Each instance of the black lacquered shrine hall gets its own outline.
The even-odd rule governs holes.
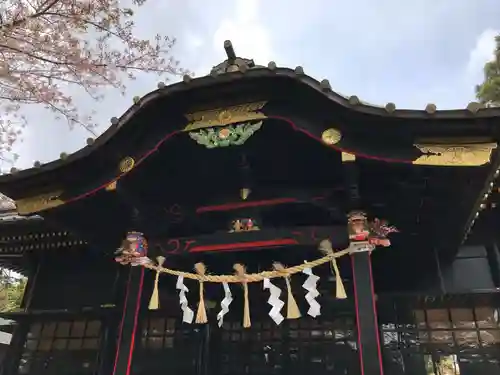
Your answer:
[[[0,191],[16,203],[0,220],[0,264],[29,276],[22,310],[1,315],[16,322],[12,343],[2,366],[2,374],[71,375],[215,375],[256,374],[455,375],[498,374],[500,370],[500,271],[498,199],[500,110],[471,103],[466,109],[441,111],[431,103],[423,110],[399,110],[392,102],[383,107],[368,106],[355,96],[345,97],[333,91],[327,80],[317,81],[300,68],[280,68],[272,61],[266,67],[236,56],[230,42],[225,42],[227,60],[213,68],[209,75],[169,85],[160,83],[157,90],[135,100],[127,113],[112,119],[109,129],[82,149],[59,160],[0,176]],[[350,254],[311,269],[318,280],[320,315],[312,318],[304,272],[270,280],[281,292],[283,321],[277,325],[270,315],[273,288],[263,289],[263,282],[230,284],[233,301],[219,328],[218,317],[225,294],[221,284],[184,279],[186,304],[179,301],[179,278],[161,274],[155,290],[155,272],[144,267],[117,264],[115,252],[129,232],[140,232],[148,242],[146,258],[165,257],[165,268],[191,273],[196,262],[204,264],[209,275],[233,274],[233,264],[242,263],[249,275],[273,269],[274,261],[290,268],[326,256],[317,249],[326,239],[335,253],[344,250]],[[186,306],[196,314],[200,297],[208,319],[205,324],[184,323]],[[287,320],[287,289],[294,295],[301,318]],[[159,309],[148,309],[153,290],[158,292]],[[340,281],[348,298],[335,298]],[[244,321],[246,306],[251,313],[251,326]],[[355,227],[362,220],[367,227]]]

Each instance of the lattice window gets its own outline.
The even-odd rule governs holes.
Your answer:
[[[295,374],[307,372],[317,374],[333,374],[358,373],[359,369],[358,357],[354,332],[354,320],[350,318],[340,318],[333,320],[316,320],[305,317],[298,320],[286,321],[279,326],[268,320],[261,322],[252,322],[251,329],[243,329],[239,323],[226,322],[223,327],[220,355],[220,367],[217,372],[221,374]]]
[[[79,321],[50,321],[33,323],[28,334],[17,374],[32,374],[41,375],[45,374],[70,375],[82,375],[93,374],[96,368],[98,352],[100,342],[101,322],[97,320],[83,320]]]
[[[500,332],[499,309],[495,307],[480,306],[472,307],[445,307],[441,308],[433,306],[433,308],[425,308],[411,309],[411,319],[407,316],[403,318],[399,317],[389,323],[381,324],[386,366],[393,369],[395,374],[399,374],[396,369],[406,369],[404,373],[420,375],[460,375],[476,374],[487,375],[500,373]],[[391,369],[386,373],[391,374]]]
[[[302,374],[307,371],[317,374],[342,375],[359,373],[359,357],[357,353],[354,317],[341,317],[329,320],[316,320],[306,317],[296,320],[283,322],[280,326],[276,326],[267,315],[261,321],[254,316],[251,328],[245,329],[241,327],[240,316],[237,321],[228,319],[220,329],[216,324],[196,325],[183,324],[179,319],[156,317],[154,315],[142,320],[141,339],[140,344],[134,354],[132,375],[152,375],[168,373],[174,375],[191,375],[200,371],[218,375],[259,374]]]
[[[137,375],[141,374],[148,375],[165,374],[166,370],[169,374],[182,375],[192,375],[199,364],[199,359],[202,347],[203,334],[201,329],[195,325],[182,324],[178,319],[170,318],[160,317],[154,313],[142,320],[141,325],[141,339],[139,344],[135,349],[132,374]]]

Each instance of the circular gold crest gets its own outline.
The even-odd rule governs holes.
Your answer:
[[[342,136],[341,132],[336,129],[332,128],[325,130],[322,134],[322,140],[325,144],[329,145],[333,145],[338,143],[341,140]]]
[[[125,173],[126,173],[133,169],[133,168],[135,164],[135,160],[131,157],[128,156],[126,157],[120,161],[119,166],[120,172]]]

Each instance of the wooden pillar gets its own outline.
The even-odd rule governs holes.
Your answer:
[[[118,339],[116,347],[116,351],[112,375],[130,375],[132,365],[133,355],[137,332],[138,321],[142,294],[142,288],[144,280],[144,267],[130,267],[124,300],[121,321],[118,330]]]
[[[115,356],[117,348],[117,342],[119,324],[115,323],[121,317],[113,312],[102,317],[101,320],[102,327],[100,337],[100,345],[98,357],[97,370],[96,375],[101,375],[112,374],[114,366]]]
[[[123,267],[117,266],[115,277],[113,284],[113,293],[114,295],[113,304],[119,308],[109,308],[101,318],[101,324],[100,345],[98,357],[98,362],[96,375],[103,375],[112,374],[115,361],[115,356],[117,349],[117,345],[118,329],[120,328],[123,306],[119,306],[121,305],[120,301],[124,301],[124,297],[126,292],[123,287]]]
[[[383,369],[381,345],[379,334],[376,301],[373,283],[373,277],[371,263],[371,255],[370,251],[360,251],[351,255],[351,260],[353,275],[354,292],[356,315],[358,338],[358,348],[362,375],[383,375]]]
[[[383,367],[381,345],[378,326],[377,309],[376,299],[374,291],[373,278],[371,262],[371,251],[360,246],[357,251],[351,254],[351,258],[356,316],[358,349],[360,361],[361,375],[383,375],[384,372]],[[342,153],[342,159],[344,167],[346,189],[348,196],[346,200],[347,204],[347,212],[354,210],[362,210],[362,201],[359,191],[358,180],[358,170],[356,164],[356,158],[353,154]]]

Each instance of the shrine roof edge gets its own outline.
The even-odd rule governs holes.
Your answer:
[[[384,119],[400,125],[405,121],[431,121],[436,120],[440,123],[452,122],[456,124],[480,122],[490,119],[500,118],[500,108],[487,108],[478,103],[470,103],[466,109],[446,110],[437,110],[436,106],[431,104],[424,110],[397,109],[394,103],[388,103],[384,108],[364,103],[355,96],[346,97],[332,90],[328,80],[319,81],[305,74],[302,66],[294,69],[278,67],[273,62],[266,67],[255,66],[251,68],[194,78],[185,76],[183,81],[168,85],[160,83],[157,89],[141,97],[135,97],[133,105],[119,118],[112,118],[110,127],[94,140],[89,139],[85,147],[71,154],[62,154],[60,159],[44,164],[36,161],[34,167],[22,171],[12,170],[10,174],[0,176],[0,190],[8,194],[13,189],[13,185],[28,180],[38,180],[44,173],[58,171],[84,159],[108,143],[120,133],[127,133],[126,129],[133,118],[141,114],[150,104],[167,96],[172,96],[182,92],[214,87],[219,84],[236,84],[254,79],[272,79],[272,77],[281,77],[286,80],[293,80],[304,87],[308,87],[322,94],[332,105],[346,109],[350,113],[362,114],[371,118]],[[500,123],[497,125],[490,121],[486,133],[495,134],[500,134]],[[390,131],[396,127],[388,126],[386,131]]]

